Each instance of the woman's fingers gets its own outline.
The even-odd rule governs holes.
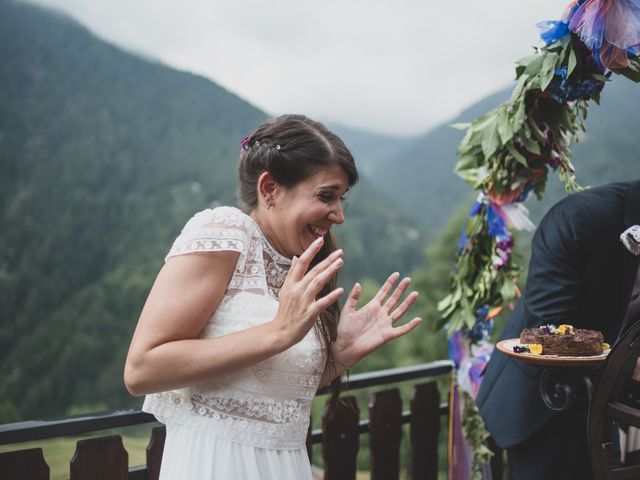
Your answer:
[[[395,307],[409,285],[411,281],[410,277],[405,277],[399,284],[393,293],[385,303],[384,306],[387,310],[387,311],[391,311]]]
[[[401,326],[391,329],[392,335],[391,339],[395,339],[409,332],[419,325],[421,321],[421,317],[415,317],[409,322]]]
[[[318,312],[314,315],[316,316],[333,304],[338,301],[344,290],[342,287],[341,287],[334,290],[328,294],[323,297],[319,299],[315,302],[315,310]]]
[[[398,308],[393,311],[390,315],[393,324],[404,315],[412,304],[413,304],[418,297],[418,292],[414,291],[408,295]]]
[[[359,283],[355,283],[344,305],[343,310],[348,311],[352,311],[356,309],[357,304],[359,300],[362,289],[361,285]]]
[[[343,255],[343,249],[338,249],[331,253],[327,257],[312,268],[305,276],[304,280],[309,282],[316,276],[331,266],[337,259],[342,259]]]
[[[316,267],[320,267],[321,265],[317,265],[314,269],[305,276],[304,282],[306,282],[306,290],[309,294],[311,298],[315,298],[325,285],[327,283],[335,276],[344,263],[343,259],[338,255],[337,257],[329,258],[326,264],[325,261],[321,262],[324,265],[316,271]]]
[[[389,294],[393,288],[394,285],[400,275],[397,271],[396,273],[391,274],[377,293],[374,297],[373,300],[377,302],[382,305]]]
[[[305,275],[312,261],[320,250],[324,242],[323,237],[318,237],[299,257],[294,265],[292,264],[289,272],[294,280],[301,280]]]

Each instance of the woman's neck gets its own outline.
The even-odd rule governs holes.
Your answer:
[[[268,221],[266,212],[261,212],[256,209],[256,210],[251,211],[250,216],[255,222],[258,226],[270,245],[281,255],[288,258],[292,258],[291,257],[282,246],[274,232],[269,221]]]

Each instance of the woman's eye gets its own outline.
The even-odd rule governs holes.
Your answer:
[[[320,200],[326,203],[329,203],[333,201],[334,200],[334,196],[330,194],[319,194],[318,197]]]
[[[348,197],[347,195],[338,196],[337,194],[333,193],[321,193],[317,195],[320,200],[325,203],[331,203],[338,202],[338,201],[343,204],[347,201]]]

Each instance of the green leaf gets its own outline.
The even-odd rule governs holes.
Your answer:
[[[497,118],[498,131],[500,136],[501,143],[504,145],[511,140],[514,135],[514,133],[510,119],[505,108]]]
[[[548,53],[545,58],[542,67],[540,70],[540,88],[543,92],[548,86],[552,80],[555,75],[556,63],[559,57],[558,53]]]
[[[530,130],[534,135],[539,142],[543,143],[546,141],[546,137],[536,124],[534,120],[530,118],[527,124]]]
[[[517,150],[512,143],[508,143],[506,146],[508,150],[514,158],[514,159],[520,163],[525,166],[528,166],[527,159],[519,152]]]
[[[471,169],[478,168],[478,157],[472,154],[463,154],[465,155],[460,155],[459,159],[454,168],[454,172],[458,173],[462,171]]]
[[[518,65],[527,67],[530,64],[535,60],[536,60],[542,56],[538,53],[535,53],[528,56],[522,58],[517,61],[516,64]]]
[[[536,155],[540,155],[541,152],[539,144],[527,136],[522,134],[519,138],[520,140],[528,151]]]
[[[621,75],[635,82],[640,82],[640,72],[638,71],[634,71],[634,70],[630,68],[625,68],[627,69],[617,69],[612,71],[615,73]]]
[[[482,131],[488,127],[495,121],[495,117],[497,113],[499,107],[496,108],[477,118],[471,125],[470,130],[474,132]]]
[[[577,58],[575,52],[571,47],[569,51],[569,56],[567,68],[567,77],[571,75],[577,64]]]
[[[505,276],[504,281],[500,290],[500,293],[504,301],[512,300],[516,298],[516,292],[517,290],[516,283],[509,278]]]
[[[466,231],[468,236],[470,237],[478,234],[482,229],[484,218],[479,215],[475,215],[468,218],[466,224]]]
[[[498,128],[497,121],[494,120],[493,124],[486,130],[482,143],[482,150],[486,159],[492,156],[500,146],[500,141]]]
[[[519,77],[518,82],[511,95],[510,100],[512,102],[514,102],[522,93],[524,89],[526,83],[529,78],[529,76],[525,74],[523,74],[523,75]]]
[[[455,173],[466,182],[470,184],[474,187],[478,185],[482,184],[487,175],[487,171],[485,167],[480,167],[476,168],[472,168],[460,169],[461,170],[456,169]]]
[[[525,105],[524,100],[520,102],[513,118],[513,128],[514,132],[519,131],[522,127],[524,123],[525,115]]]
[[[524,73],[530,76],[537,75],[543,65],[544,60],[544,56],[537,54],[534,59],[531,60],[527,65]]]

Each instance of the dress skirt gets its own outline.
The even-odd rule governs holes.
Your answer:
[[[177,480],[181,479],[196,480],[312,480],[312,473],[306,448],[284,450],[261,448],[230,441],[205,430],[189,428],[183,425],[170,423],[166,427],[166,437],[160,475],[160,480]]]

